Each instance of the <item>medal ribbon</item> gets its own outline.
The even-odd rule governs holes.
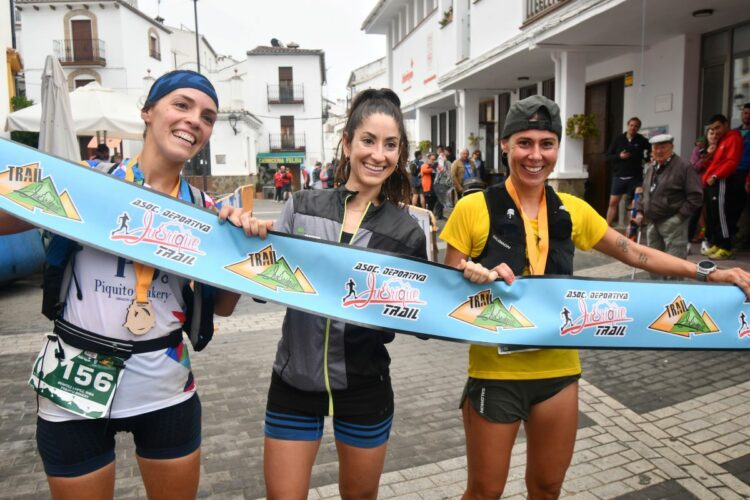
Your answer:
[[[531,221],[524,211],[517,192],[510,177],[504,182],[508,192],[521,214],[524,225],[526,241],[527,256],[531,275],[543,275],[545,271],[549,248],[549,236],[546,197],[546,190],[543,189],[537,216],[538,234],[538,241],[535,235]]]
[[[153,280],[154,272],[154,268],[134,261],[133,266],[135,271],[136,283],[135,289],[136,291],[136,303],[141,304],[145,304],[149,303],[148,296],[148,291]],[[144,177],[138,166],[139,157],[137,156],[128,162],[125,171],[125,181],[139,185],[143,185],[145,181]],[[181,177],[180,176],[170,194],[171,197],[177,197],[179,192]]]

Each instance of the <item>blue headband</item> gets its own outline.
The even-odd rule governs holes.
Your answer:
[[[166,95],[179,88],[192,88],[201,91],[210,97],[219,108],[218,97],[214,88],[210,81],[204,76],[196,72],[188,70],[176,70],[168,73],[162,76],[155,81],[150,90],[146,101],[146,105],[153,104]]]

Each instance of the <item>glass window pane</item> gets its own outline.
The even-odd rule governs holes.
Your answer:
[[[744,26],[736,28],[734,31],[733,42],[733,50],[735,54],[738,54],[746,52],[750,52],[750,24]]]
[[[733,128],[741,125],[741,118],[740,118],[742,106],[746,103],[750,103],[750,55],[748,55],[734,58],[733,71],[733,82],[732,105],[730,114],[731,124]]]
[[[706,126],[710,117],[715,114],[720,113],[725,113],[724,103],[726,102],[724,88],[724,77],[725,69],[723,64],[703,67],[702,109],[701,118],[701,125],[703,129]]]
[[[730,53],[730,30],[703,37],[703,44],[702,51],[704,63],[711,61],[718,60],[724,61]]]

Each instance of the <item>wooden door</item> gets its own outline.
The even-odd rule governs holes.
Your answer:
[[[611,187],[611,168],[605,158],[606,152],[614,137],[623,132],[622,128],[624,100],[624,77],[620,76],[607,81],[586,86],[585,107],[585,114],[595,114],[595,120],[599,133],[597,137],[589,137],[584,140],[584,162],[588,167],[588,179],[586,183],[584,197],[602,216],[606,215]]]
[[[91,20],[72,20],[71,23],[73,54],[73,61],[93,61],[93,49],[91,23]]]

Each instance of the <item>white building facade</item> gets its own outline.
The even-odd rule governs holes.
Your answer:
[[[258,179],[260,184],[268,189],[272,184],[272,175],[282,163],[291,169],[294,179],[294,189],[299,189],[301,181],[301,167],[311,169],[315,162],[324,160],[323,133],[323,115],[324,107],[322,88],[326,81],[324,53],[320,50],[303,49],[294,44],[278,46],[259,46],[247,52],[247,58],[241,65],[239,75],[243,80],[242,89],[244,102],[263,123],[258,140],[256,160],[258,167]]]
[[[95,2],[47,0],[16,0],[16,10],[21,20],[16,26],[17,44],[25,62],[24,74],[26,96],[36,102],[40,102],[41,78],[46,55],[55,55],[63,66],[71,91],[94,80],[102,86],[138,97],[144,102],[148,91],[156,78],[174,69],[197,69],[195,32],[184,28],[171,28],[164,25],[161,19],[153,19],[138,10],[136,0],[103,0]],[[200,36],[199,43],[201,72],[213,82],[219,96],[219,114],[210,143],[198,156],[187,164],[184,172],[200,187],[215,193],[231,192],[238,186],[254,182],[257,173],[256,156],[262,122],[250,112],[244,97],[243,81],[232,68],[240,68],[242,63],[216,53],[204,36]],[[136,154],[142,146],[141,141],[123,141],[122,149],[125,157]],[[81,138],[81,151],[85,156],[87,146],[91,145],[91,138]]]
[[[582,195],[598,210],[605,211],[611,176],[603,157],[613,137],[623,132],[628,118],[638,115],[646,133],[667,132],[674,136],[677,152],[687,158],[709,115],[722,112],[737,123],[740,104],[750,101],[748,70],[750,66],[750,13],[746,0],[663,0],[646,2],[633,0],[379,0],[362,25],[366,32],[386,35],[389,85],[400,94],[406,116],[415,119],[417,139],[458,148],[480,149],[489,166],[497,170],[500,161],[498,141],[509,105],[532,94],[544,94],[560,104],[563,120],[575,114],[594,114],[600,135],[583,140],[564,138],[552,182],[562,189]]]
[[[124,0],[104,0],[93,2],[50,0],[15,0],[16,8],[22,15],[21,29],[17,31],[17,42],[24,59],[27,98],[39,102],[41,90],[41,75],[47,55],[53,54],[59,59],[65,70],[71,91],[94,80],[102,86],[135,96],[143,96],[147,90],[149,74],[156,77],[172,69],[171,60],[165,56],[171,53],[171,31]]]

